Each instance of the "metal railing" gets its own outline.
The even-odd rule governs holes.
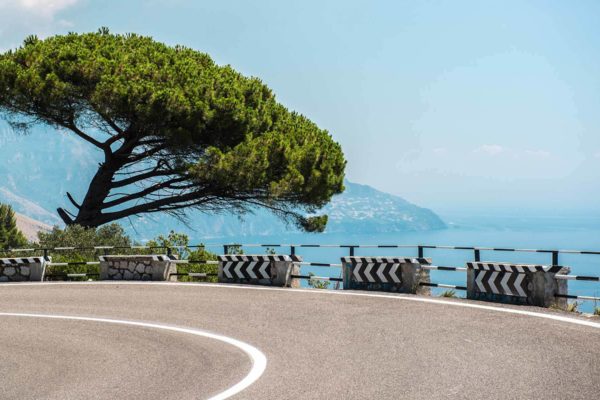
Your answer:
[[[353,244],[280,244],[276,243],[258,244],[230,243],[215,243],[184,246],[145,246],[141,245],[127,246],[58,247],[52,248],[35,247],[20,249],[10,249],[0,250],[0,254],[5,253],[36,253],[49,257],[53,252],[72,251],[92,251],[96,253],[101,252],[106,256],[110,251],[127,250],[162,250],[171,255],[174,250],[208,248],[222,248],[224,255],[247,248],[282,249],[279,253],[287,253],[294,256],[301,249],[332,248],[345,249],[349,256],[356,256],[357,249],[413,249],[419,258],[425,257],[426,251],[434,249],[445,250],[467,251],[472,252],[472,261],[480,262],[482,252],[516,252],[549,254],[550,266],[559,266],[560,254],[581,255],[600,255],[600,251],[553,249],[538,249],[495,247],[422,245],[386,244],[369,245]],[[600,276],[568,275],[556,275],[556,279],[596,282],[600,282]],[[458,272],[466,272],[468,268],[455,266],[429,265],[422,267],[428,270]],[[293,277],[300,279],[342,282],[341,278],[300,274]],[[314,267],[329,267],[342,268],[342,264],[338,263],[314,262],[301,262],[300,265]],[[426,286],[462,290],[466,290],[466,286],[427,282],[421,285]],[[216,273],[189,272],[174,274],[175,275],[202,278],[216,276]],[[82,262],[73,262],[51,263],[50,266],[84,265],[96,265],[100,262],[92,261]],[[560,295],[556,296],[574,299],[600,301],[600,297],[590,296]],[[191,261],[187,260],[179,260],[175,263],[188,264],[215,264],[219,262],[212,260]],[[58,274],[54,276],[67,278],[95,276],[99,274],[70,273],[72,274]]]

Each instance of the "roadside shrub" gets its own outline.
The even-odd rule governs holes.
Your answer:
[[[154,250],[148,250],[155,253],[159,250],[158,253],[165,253],[167,248],[171,249],[171,253],[178,256],[180,260],[199,261],[217,260],[217,255],[208,251],[203,247],[198,247],[190,248],[189,238],[186,234],[178,233],[171,231],[167,236],[161,235],[150,241],[146,245],[150,247],[161,248]],[[193,272],[218,274],[218,265],[214,264],[177,264],[178,273],[188,273]],[[197,278],[191,278],[187,276],[179,276],[177,280],[184,282],[197,281]],[[204,280],[210,282],[217,282],[217,276],[209,276]]]
[[[330,285],[331,282],[329,281],[317,279],[309,279],[308,282],[308,286],[313,288],[316,289],[328,289]],[[311,277],[315,276],[315,274],[311,272],[309,275]]]
[[[27,240],[21,231],[17,227],[15,214],[11,206],[3,204],[0,204],[0,249],[8,249],[19,248],[27,245]]]
[[[456,291],[452,289],[448,290],[446,290],[440,294],[440,297],[453,298],[457,298]]]
[[[78,225],[71,225],[63,229],[56,226],[49,232],[38,232],[39,247],[49,249],[65,247],[74,247],[74,250],[56,250],[49,253],[52,258],[53,263],[98,261],[98,256],[109,253],[114,254],[116,250],[110,250],[94,249],[94,247],[103,246],[128,247],[132,245],[132,241],[120,225],[115,223],[95,228],[85,228]],[[88,273],[99,273],[99,265],[83,265],[53,266],[47,268],[47,274]],[[129,254],[133,251],[129,249],[119,249],[118,252],[122,254]]]

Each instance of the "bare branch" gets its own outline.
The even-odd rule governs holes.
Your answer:
[[[106,146],[102,143],[90,136],[85,133],[78,128],[73,121],[68,121],[65,126],[72,131],[78,136],[83,139],[106,152],[107,150]]]
[[[69,192],[66,193],[67,197],[70,201],[77,209],[81,209],[81,205],[77,203]]]

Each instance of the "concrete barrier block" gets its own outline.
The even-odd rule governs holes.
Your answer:
[[[12,282],[35,281],[42,281],[45,273],[45,268],[47,263],[51,262],[51,257],[27,257],[25,258],[4,258],[0,259],[0,282]]]
[[[300,271],[300,267],[299,262],[303,261],[300,256],[279,255],[220,255],[219,260],[218,281],[222,283],[245,283],[285,287],[300,287],[299,279],[291,277],[293,275],[298,275]]]
[[[467,266],[467,298],[473,299],[515,304],[523,304],[547,307],[555,305],[566,309],[567,299],[554,297],[558,294],[568,294],[568,281],[555,279],[556,274],[564,275],[570,273],[570,268],[559,266],[551,266],[524,264],[517,264],[493,262],[469,262]]]
[[[344,289],[350,289],[384,291],[419,294],[430,294],[430,288],[419,284],[425,282],[430,282],[430,275],[429,270],[423,270],[422,265],[431,265],[431,259],[408,257],[342,257],[343,277]]]
[[[171,261],[176,260],[176,256],[158,255],[108,255],[100,257],[100,280],[135,280],[158,281],[177,281],[177,276],[170,275],[177,273],[177,264]]]

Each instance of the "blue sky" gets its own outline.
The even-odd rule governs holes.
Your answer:
[[[16,46],[31,32],[43,36],[70,31],[94,31],[106,25],[114,32],[138,32],[170,44],[182,44],[209,53],[218,63],[230,64],[243,73],[261,77],[287,106],[309,116],[341,142],[348,159],[348,177],[442,212],[565,213],[600,209],[600,18],[600,1],[311,1],[184,1],[0,0],[0,50]]]

